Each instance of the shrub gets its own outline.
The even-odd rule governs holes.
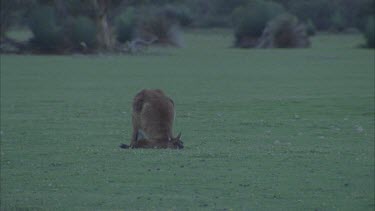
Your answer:
[[[211,6],[213,9],[214,10],[213,13],[220,16],[230,15],[233,11],[233,10],[237,8],[245,5],[252,0],[229,0],[231,1],[225,0],[216,0],[212,1],[207,1],[210,2]]]
[[[25,1],[5,0],[1,0],[0,3],[0,42],[1,42],[3,38],[7,40],[6,32],[13,26],[24,25],[25,16],[29,9],[36,5],[36,1],[34,0]]]
[[[339,32],[343,31],[346,27],[346,25],[344,17],[341,12],[337,11],[332,15],[331,20],[331,30],[338,32]]]
[[[262,48],[302,48],[309,47],[310,43],[307,36],[306,29],[304,25],[299,23],[298,19],[294,15],[285,14],[279,16],[268,23],[266,28],[262,36],[259,41],[259,43],[257,47]]]
[[[163,12],[166,17],[170,19],[172,19],[176,21],[182,26],[186,26],[190,25],[193,21],[192,14],[189,8],[185,6],[179,5],[167,5],[163,8]]]
[[[351,26],[353,26],[357,28],[362,31],[364,31],[367,26],[368,17],[375,15],[375,1],[373,0],[359,0],[355,1],[350,1],[351,4],[346,4],[348,7],[345,14],[350,13],[352,13],[352,16],[347,19],[351,20],[355,23]],[[354,5],[350,5],[352,4],[356,4]]]
[[[289,11],[293,14],[294,14],[300,19],[304,21],[311,19],[318,30],[326,30],[330,28],[332,15],[335,11],[337,7],[336,3],[335,1],[323,0],[304,1],[300,0],[293,0],[290,6],[290,10]]]
[[[55,11],[53,7],[47,6],[39,6],[31,11],[28,25],[32,32],[34,36],[31,41],[34,46],[40,50],[45,51],[55,51],[62,47],[64,43],[64,37],[62,27],[58,26]]]
[[[241,8],[237,8],[234,12],[234,17],[233,17],[235,28],[236,26],[235,31],[236,37],[246,36],[255,37],[259,37],[261,34],[266,24],[269,19],[268,15],[263,11],[259,10],[252,11],[248,11],[248,8],[242,7]]]
[[[261,36],[264,29],[268,21],[280,14],[284,12],[284,8],[279,4],[271,2],[258,1],[254,1],[254,2],[243,7],[236,8],[233,13],[232,17],[235,28],[235,46],[240,47],[254,47],[257,39]]]
[[[305,22],[311,19],[317,29],[322,30],[327,30],[332,29],[338,31],[343,24],[345,28],[359,27],[362,30],[364,27],[364,20],[370,15],[375,13],[375,0],[272,0],[283,4],[287,9],[291,13],[297,16],[300,20]]]
[[[135,9],[133,8],[127,8],[124,13],[120,14],[115,20],[115,26],[117,34],[117,40],[122,43],[132,40],[135,32],[136,22]]]
[[[246,5],[246,3],[254,0],[213,0],[209,1],[205,0],[188,0],[190,1],[185,1],[185,5],[192,11],[193,17],[193,21],[194,19],[193,25],[197,27],[232,27],[231,16],[234,10],[239,7]]]
[[[310,18],[306,23],[306,31],[309,36],[312,36],[316,34],[316,29],[314,24],[311,20]]]
[[[92,20],[87,17],[83,16],[79,16],[79,17],[74,18],[71,27],[71,42],[75,45],[73,46],[77,47],[84,44],[86,47],[90,48],[94,48],[96,45],[97,41],[96,37],[97,29],[95,24]]]
[[[230,27],[232,24],[230,18],[229,18],[225,16],[220,16],[209,14],[205,14],[207,15],[197,17],[193,20],[197,20],[194,22],[194,26],[204,28],[215,28],[226,27]]]
[[[366,43],[367,47],[371,48],[375,48],[375,16],[370,16],[367,21],[366,28],[364,32],[365,40],[366,38]]]
[[[148,16],[144,16],[141,18],[137,27],[137,33],[136,31],[138,37],[144,40],[157,40],[157,43],[162,44],[171,45],[179,47],[183,45],[182,35],[180,30],[179,25],[176,21],[167,17],[163,10],[158,9],[148,8],[150,11]]]

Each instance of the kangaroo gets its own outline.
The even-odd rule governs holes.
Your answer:
[[[120,148],[163,148],[182,149],[184,146],[180,138],[182,133],[179,133],[177,137],[173,137],[172,131],[175,112],[174,109],[174,101],[165,95],[163,91],[158,89],[154,90],[147,90],[145,89],[136,94],[133,100],[132,122],[133,126],[133,130],[130,145],[122,144]]]

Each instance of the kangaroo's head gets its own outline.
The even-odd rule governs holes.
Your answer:
[[[179,133],[177,137],[173,138],[171,138],[168,142],[168,148],[177,149],[183,149],[184,147],[183,143],[181,139],[181,133]]]

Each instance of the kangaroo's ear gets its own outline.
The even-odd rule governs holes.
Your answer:
[[[178,140],[180,140],[181,136],[181,131],[176,138]]]

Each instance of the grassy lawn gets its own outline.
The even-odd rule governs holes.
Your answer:
[[[146,55],[116,56],[101,55],[95,56],[27,56],[1,55],[1,210],[252,210],[374,210],[374,51],[355,47],[363,42],[361,35],[319,35],[313,39],[313,48],[298,50],[245,50],[230,48],[231,36],[227,31],[188,31],[184,49],[150,49]],[[124,150],[117,147],[122,143],[129,143],[131,128],[131,99],[141,88],[161,88],[176,102],[175,133],[181,131],[185,146],[184,150]]]

